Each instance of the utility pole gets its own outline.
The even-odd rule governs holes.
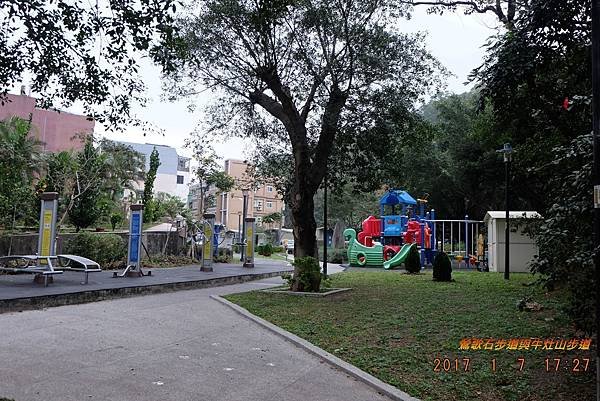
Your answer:
[[[509,196],[510,178],[510,165],[512,157],[512,148],[509,143],[505,143],[502,149],[496,151],[499,153],[503,153],[504,158],[505,170],[505,207],[506,211],[505,220],[505,262],[504,279],[509,280],[510,270],[509,265],[510,249],[510,232],[509,228],[510,212]]]
[[[593,256],[594,262],[596,287],[600,282],[600,255],[599,251],[600,241],[600,0],[592,0],[592,71],[593,93],[593,170],[592,177],[594,189],[594,220],[593,224],[594,242],[593,240],[594,250]],[[596,400],[600,401],[600,349],[596,343],[596,369],[597,383]],[[597,342],[600,337],[600,294],[596,290],[596,334]]]
[[[324,192],[323,205],[324,209],[323,214],[323,274],[326,279],[327,276],[327,246],[328,240],[327,229],[328,227],[327,222],[328,218],[327,209],[327,171],[323,181],[323,188]]]
[[[240,261],[244,263],[245,252],[246,232],[246,220],[248,212],[248,204],[249,190],[245,188],[242,189],[243,199],[243,212],[242,223],[241,254]]]

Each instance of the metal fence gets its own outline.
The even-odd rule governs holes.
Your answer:
[[[432,250],[442,250],[451,255],[462,255],[465,259],[472,255],[482,256],[485,250],[478,249],[478,241],[480,234],[484,234],[484,230],[483,221],[471,220],[466,215],[464,220],[425,220],[431,229],[432,237]]]

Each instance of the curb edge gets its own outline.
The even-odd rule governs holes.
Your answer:
[[[303,339],[251,313],[246,309],[223,298],[217,295],[212,295],[209,297],[232,309],[239,314],[265,328],[289,342],[322,359],[329,364],[339,369],[373,388],[380,393],[396,401],[420,401],[420,400],[380,380],[364,371]]]

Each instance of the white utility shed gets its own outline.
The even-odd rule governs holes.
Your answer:
[[[505,243],[506,211],[488,211],[484,218],[484,222],[487,228],[488,238],[488,264],[490,272],[504,272],[505,250]],[[509,236],[510,246],[509,264],[510,272],[530,272],[529,264],[538,253],[538,249],[532,238],[522,232],[522,226],[515,232],[511,231]],[[537,219],[542,218],[536,211],[509,211],[509,217],[511,220],[511,227],[514,227],[513,219]]]

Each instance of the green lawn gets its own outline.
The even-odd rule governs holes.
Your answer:
[[[255,259],[264,259],[279,260],[283,260],[283,261],[287,260],[286,258],[286,254],[284,253],[274,253],[270,256],[266,257],[268,256],[259,255],[258,253],[255,253]]]
[[[332,276],[332,287],[352,287],[353,291],[329,298],[319,299],[255,292],[231,295],[226,298],[244,307],[253,313],[299,336],[412,395],[425,400],[591,400],[594,394],[593,357],[591,351],[513,351],[459,350],[459,343],[462,338],[492,338],[497,339],[574,337],[575,333],[567,316],[560,310],[564,299],[559,293],[547,294],[537,286],[525,286],[534,280],[529,274],[512,274],[510,282],[505,282],[499,273],[455,272],[453,283],[433,283],[431,273],[412,275],[379,271],[342,273]],[[544,306],[541,312],[519,312],[516,305],[526,295]],[[575,357],[590,358],[588,373],[574,373],[566,369]],[[435,358],[448,358],[452,366],[449,372],[434,372]],[[553,358],[562,358],[559,372],[546,371],[545,360],[548,356],[553,371]],[[469,371],[465,372],[463,358],[470,358]],[[519,356],[525,359],[523,371],[519,371]],[[492,372],[491,363],[495,357],[497,370]],[[459,370],[455,371],[455,358],[459,359]]]

